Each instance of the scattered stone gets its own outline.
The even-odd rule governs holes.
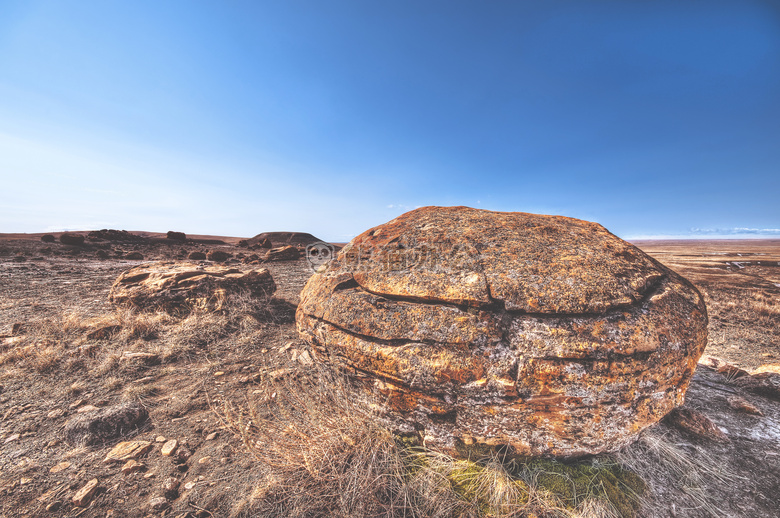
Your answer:
[[[76,246],[80,246],[84,245],[85,238],[83,235],[72,233],[62,233],[59,239],[61,243],[65,245]]]
[[[181,446],[176,452],[174,456],[174,462],[181,464],[186,463],[188,459],[192,456],[192,452],[188,449]]]
[[[139,252],[132,252],[127,254],[124,258],[128,260],[143,260],[144,258],[143,254]]]
[[[67,461],[63,461],[50,468],[50,473],[58,473],[65,470],[66,469],[71,466],[71,463]]]
[[[65,415],[65,410],[61,408],[57,408],[52,410],[47,414],[47,418],[54,419],[61,417]]]
[[[218,435],[218,432],[211,432],[206,436],[205,440],[208,441],[214,440]]]
[[[685,432],[694,437],[707,440],[724,443],[730,442],[730,439],[704,414],[696,410],[685,407],[677,407],[666,418],[667,423]]]
[[[219,262],[223,262],[228,260],[232,255],[224,251],[218,250],[210,251],[206,254],[206,258],[211,261]]]
[[[244,272],[238,269],[215,265],[204,266],[186,262],[154,262],[132,268],[121,274],[111,288],[109,299],[112,304],[131,306],[146,309],[160,309],[172,312],[179,312],[198,309],[221,310],[229,294],[243,292],[255,297],[267,297],[275,292],[276,286],[268,270],[264,269],[251,270]]]
[[[4,444],[6,444],[17,440],[20,438],[20,434],[18,433],[14,433],[9,436],[4,440]]]
[[[194,251],[187,256],[189,260],[206,260],[206,254],[202,252]]]
[[[194,488],[197,484],[197,483],[193,481],[188,481],[190,482],[185,483],[184,488],[189,491],[190,490]]]
[[[144,474],[143,478],[146,479],[150,479],[155,477],[156,475],[157,474],[153,472],[149,472],[145,474]]]
[[[265,254],[264,260],[269,262],[295,260],[301,258],[301,253],[299,249],[294,246],[290,245],[271,249]]]
[[[184,242],[187,240],[186,235],[185,233],[181,232],[172,231],[168,231],[166,237],[169,240],[171,240],[179,242]]]
[[[52,243],[56,241],[56,239],[54,235],[50,234],[45,234],[41,236],[41,241],[47,243]]]
[[[139,440],[135,441],[127,441],[118,443],[108,454],[104,460],[103,463],[120,462],[125,462],[129,460],[134,460],[146,453],[152,448],[152,443],[148,441]]]
[[[20,322],[15,322],[12,326],[11,335],[14,336],[18,336],[22,334],[26,331],[27,326],[24,323]]]
[[[223,371],[218,371],[214,373],[214,377],[220,377],[225,375],[225,372]]]
[[[133,459],[129,459],[121,468],[121,472],[126,475],[134,472],[139,471],[145,468],[145,465]]]
[[[198,460],[198,464],[202,464],[200,465],[206,464],[210,462],[212,457],[210,456],[204,456]]]
[[[304,350],[298,355],[297,360],[297,361],[303,365],[308,366],[313,365],[313,360],[310,355],[308,351]]]
[[[754,415],[762,416],[764,415],[760,409],[745,399],[739,396],[731,396],[727,398],[729,406],[733,409],[737,411]]]
[[[519,454],[574,457],[617,450],[635,440],[643,429],[655,423],[680,404],[707,341],[707,316],[703,297],[691,283],[597,224],[565,217],[493,212],[462,207],[428,207],[415,210],[357,236],[325,267],[311,277],[301,293],[296,319],[299,335],[313,346],[315,357],[371,382],[360,385],[380,391],[388,418],[395,429],[423,429],[429,445],[452,452],[459,441],[511,445]]]
[[[164,479],[162,486],[163,493],[165,497],[170,499],[174,499],[178,497],[180,483],[178,479],[171,477]]]
[[[160,435],[155,438],[155,442],[160,443],[165,443],[167,440],[167,438],[163,436]]]
[[[72,498],[73,505],[80,507],[86,507],[90,503],[98,488],[99,481],[96,478],[91,480],[77,492]]]
[[[109,326],[104,326],[92,331],[87,334],[87,339],[92,340],[108,340],[121,330],[121,325],[107,325]]]
[[[86,414],[78,414],[65,424],[65,438],[71,445],[91,445],[103,443],[118,438],[140,426],[148,417],[148,412],[143,406],[135,402],[103,408]]]
[[[122,353],[121,359],[126,360],[138,359],[146,361],[148,363],[152,363],[158,360],[159,358],[158,354],[147,352],[142,352],[126,351]]]
[[[85,400],[83,399],[78,399],[69,405],[69,408],[72,410],[77,408],[85,403]]]
[[[736,379],[733,384],[748,390],[754,393],[776,400],[780,400],[780,374],[772,372],[761,372]]]
[[[54,501],[50,503],[45,507],[45,508],[47,512],[54,512],[58,511],[61,507],[63,502],[59,501]]]
[[[168,508],[170,504],[169,504],[168,500],[164,497],[156,497],[149,500],[148,505],[149,508],[154,511],[161,511]]]
[[[99,408],[95,406],[91,405],[85,405],[77,409],[77,413],[84,413],[99,410]]]
[[[178,446],[178,441],[175,439],[171,439],[164,443],[161,449],[161,454],[164,456],[168,456],[172,455]]]

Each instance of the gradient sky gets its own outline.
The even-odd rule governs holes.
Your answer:
[[[559,214],[600,222],[620,237],[746,235],[780,236],[780,1],[462,1],[454,0],[118,1],[0,1],[0,233],[106,228],[247,236],[274,230],[308,231],[326,240],[342,241],[419,205],[465,205],[495,210]]]

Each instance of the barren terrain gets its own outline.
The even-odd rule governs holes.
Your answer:
[[[171,243],[156,235],[139,242],[94,242],[78,248],[40,241],[39,236],[0,235],[0,516],[489,516],[780,516],[776,495],[780,489],[780,402],[735,385],[736,374],[700,365],[688,394],[686,406],[701,411],[725,432],[728,442],[701,439],[664,422],[645,432],[639,442],[617,455],[581,461],[591,466],[618,465],[642,478],[647,486],[637,505],[604,509],[596,505],[598,490],[565,498],[544,484],[544,476],[558,467],[519,471],[478,461],[494,478],[485,491],[460,474],[458,460],[430,456],[415,462],[403,444],[385,433],[351,398],[349,387],[336,379],[331,390],[320,383],[329,376],[316,373],[308,350],[295,331],[294,314],[300,290],[311,273],[306,259],[250,265],[244,263],[252,252],[235,246],[239,239],[198,236],[201,242]],[[780,241],[691,241],[687,242],[641,242],[636,245],[692,281],[705,295],[710,317],[708,354],[747,371],[776,369],[780,361]],[[176,316],[110,307],[107,294],[119,273],[146,260],[183,259],[191,252],[218,249],[234,255],[227,262],[241,268],[269,268],[279,289],[270,301],[236,297],[224,312]],[[93,444],[73,444],[66,435],[66,423],[99,410],[139,403],[150,416],[124,435]],[[133,440],[149,441],[152,448],[135,459],[139,465],[123,473],[124,462],[103,462],[116,443]],[[523,505],[485,497],[506,481],[495,473],[523,482]],[[734,410],[727,400],[740,395],[761,410],[763,417]],[[79,503],[73,498],[94,479],[95,491]],[[177,440],[173,454],[164,456],[161,450],[170,439]],[[125,259],[132,251],[142,254],[143,260]],[[421,469],[428,477],[412,476]]]

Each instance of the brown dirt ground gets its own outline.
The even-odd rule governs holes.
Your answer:
[[[238,301],[234,309],[219,315],[193,315],[184,319],[117,311],[107,303],[108,292],[117,275],[140,262],[120,259],[131,251],[140,251],[147,260],[182,258],[194,250],[214,249],[220,245],[191,243],[95,243],[76,248],[5,235],[0,244],[0,517],[33,516],[198,516],[265,516],[252,508],[270,468],[253,457],[225,420],[225,405],[245,405],[252,393],[262,391],[270,373],[281,367],[306,370],[306,364],[295,359],[306,347],[295,331],[293,314],[301,287],[311,273],[305,260],[266,264],[280,289],[270,302]],[[780,402],[745,392],[730,383],[731,379],[701,365],[690,388],[686,405],[704,412],[730,436],[731,443],[703,442],[661,422],[624,455],[636,463],[646,462],[641,472],[652,491],[640,516],[780,516],[777,496],[780,485]],[[710,313],[710,342],[706,352],[748,370],[780,361],[780,241],[640,242],[638,246],[694,282],[705,295]],[[151,415],[147,423],[121,440],[142,439],[154,442],[153,450],[140,459],[145,468],[132,474],[122,475],[119,465],[101,462],[115,442],[85,447],[68,444],[63,437],[64,424],[86,405],[105,407],[128,401],[140,401]],[[161,455],[157,437],[174,438],[192,455],[180,463]],[[764,417],[735,413],[724,399],[732,395],[741,395],[763,410]],[[684,456],[703,473],[696,477],[667,467],[670,448]],[[96,477],[99,489],[88,507],[75,507],[70,500],[77,490]],[[181,487],[156,510],[151,504],[160,503],[166,478],[179,480]],[[88,339],[88,333],[109,325],[117,326],[110,337]],[[146,352],[154,355],[147,359],[123,359],[123,352]],[[220,248],[235,254],[249,253],[228,244]],[[102,249],[111,257],[102,261],[96,254]],[[59,408],[63,415],[49,414]]]

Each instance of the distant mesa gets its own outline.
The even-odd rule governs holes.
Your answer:
[[[86,239],[92,242],[101,241],[124,242],[140,242],[145,241],[145,238],[129,232],[125,230],[105,229],[88,232]]]

